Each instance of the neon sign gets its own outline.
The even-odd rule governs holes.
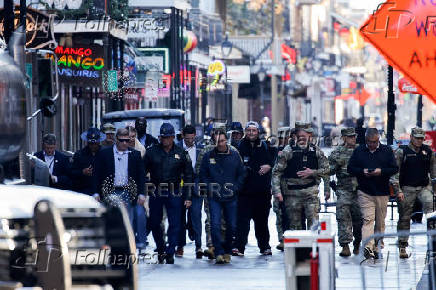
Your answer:
[[[102,72],[105,67],[104,51],[102,46],[94,45],[87,47],[66,47],[58,46],[55,50],[55,52],[58,57],[58,71],[61,81],[73,83],[79,83],[83,82],[88,85],[101,86]]]

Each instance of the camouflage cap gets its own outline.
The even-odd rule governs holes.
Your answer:
[[[347,127],[349,128],[345,128],[341,129],[341,135],[344,136],[354,136],[356,135],[355,130],[355,128],[351,127]]]
[[[411,134],[413,137],[418,138],[425,138],[425,132],[422,128],[416,127],[412,129]]]
[[[299,122],[295,122],[295,129],[296,131],[300,129],[308,133],[312,133],[315,131],[311,128],[311,124],[309,123]]]
[[[116,132],[116,128],[113,124],[109,123],[105,123],[102,127],[101,131],[106,134],[115,134]]]

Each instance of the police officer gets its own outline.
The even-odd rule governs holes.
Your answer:
[[[101,149],[101,142],[106,139],[106,135],[96,128],[90,128],[81,134],[81,139],[86,142],[86,146],[82,149],[76,152],[73,157],[73,161],[71,170],[73,190],[90,195],[94,195],[93,184],[93,176],[95,176],[95,165],[96,157],[98,153]]]
[[[356,134],[354,128],[343,128],[341,133],[344,143],[342,146],[338,146],[330,155],[328,159],[330,166],[330,175],[336,175],[337,179],[336,193],[337,197],[336,211],[336,215],[338,226],[339,243],[342,248],[342,250],[339,255],[343,257],[347,257],[351,255],[350,249],[348,244],[352,242],[354,237],[353,245],[354,245],[353,253],[358,256],[359,252],[359,248],[362,237],[361,228],[362,230],[362,218],[360,208],[357,197],[357,179],[349,174],[347,171],[348,162],[356,146]]]
[[[423,144],[426,132],[422,129],[417,127],[412,129],[410,137],[410,143],[406,146],[401,146],[396,150],[395,155],[398,166],[400,168],[399,173],[393,176],[392,181],[394,188],[397,192],[398,203],[399,219],[397,226],[397,231],[410,231],[410,220],[415,202],[418,198],[423,204],[424,213],[428,213],[433,211],[433,198],[430,178],[436,178],[436,163],[435,156],[430,147]],[[403,237],[399,237],[399,257],[406,260],[409,256],[406,250],[408,243],[408,236]]]
[[[151,184],[147,184],[146,191],[150,197],[149,201],[150,213],[150,227],[157,247],[159,262],[163,263],[165,259],[167,264],[174,264],[174,255],[181,229],[181,213],[183,204],[188,208],[191,204],[191,198],[188,191],[193,188],[186,187],[180,188],[182,176],[185,185],[193,183],[193,172],[191,160],[188,154],[183,148],[176,146],[174,142],[175,136],[175,131],[173,126],[169,123],[163,123],[160,129],[160,143],[149,148],[146,153],[144,160],[145,168],[146,173],[150,173],[150,180]],[[167,233],[168,237],[168,245],[165,250],[165,245],[161,223],[163,216],[163,206],[167,211],[169,227]],[[184,203],[181,202],[184,198]]]
[[[278,157],[272,173],[272,184],[274,196],[280,201],[284,201],[287,214],[291,230],[298,230],[302,229],[301,218],[303,210],[307,220],[307,226],[310,228],[314,220],[318,219],[319,206],[317,178],[329,175],[329,166],[328,161],[321,150],[310,143],[310,137],[312,132],[310,125],[306,125],[296,128],[297,143],[296,146],[286,146]],[[281,186],[282,180],[284,186],[283,191]]]

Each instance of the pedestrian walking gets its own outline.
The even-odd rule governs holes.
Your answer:
[[[174,264],[174,256],[176,247],[179,239],[181,227],[181,217],[182,207],[191,207],[191,197],[189,194],[189,188],[180,186],[182,178],[184,184],[193,184],[193,174],[192,163],[188,153],[182,148],[174,144],[175,134],[174,127],[169,123],[163,123],[160,129],[160,143],[147,149],[144,161],[146,173],[150,173],[150,180],[151,184],[147,186],[147,193],[149,196],[150,216],[149,221],[153,236],[157,246],[158,257],[160,263]],[[169,226],[167,231],[168,239],[168,244],[165,248],[165,243],[161,226],[164,206],[166,208]]]
[[[343,128],[341,132],[344,144],[333,150],[328,159],[330,166],[330,175],[336,175],[337,183],[335,191],[337,196],[336,209],[336,216],[338,227],[338,241],[343,250],[338,254],[343,257],[347,257],[351,255],[349,244],[353,241],[353,254],[358,255],[362,236],[362,217],[357,195],[357,179],[349,174],[347,170],[348,162],[356,146],[356,134],[354,128]]]
[[[90,128],[81,134],[81,139],[86,142],[86,146],[82,149],[75,152],[71,169],[72,183],[72,187],[75,191],[90,195],[94,195],[93,186],[93,180],[95,173],[95,163],[97,155],[101,149],[101,142],[106,139],[106,135],[96,128]]]
[[[392,149],[388,146],[380,143],[380,134],[376,128],[367,128],[365,135],[365,143],[355,149],[348,163],[347,171],[353,176],[357,177],[358,187],[358,200],[360,205],[363,220],[362,233],[362,239],[365,240],[375,233],[384,233],[385,227],[385,219],[387,211],[387,204],[389,200],[389,180],[391,176],[398,172],[398,169]],[[364,247],[364,254],[365,258],[373,258],[377,259],[381,257],[377,245],[379,240],[370,240]]]
[[[240,141],[238,149],[244,164],[246,175],[243,186],[238,196],[237,228],[236,243],[236,248],[232,250],[232,255],[237,256],[243,256],[244,254],[250,228],[250,221],[254,220],[255,233],[260,253],[263,255],[270,255],[272,254],[269,242],[270,236],[268,226],[268,219],[271,206],[271,171],[273,164],[273,157],[266,143],[259,138],[259,126],[257,122],[251,121],[246,124],[244,138]]]
[[[307,222],[307,228],[311,227],[314,221],[318,219],[318,213],[320,208],[318,195],[319,191],[317,180],[329,174],[329,166],[328,161],[323,152],[317,147],[310,143],[310,139],[312,131],[309,124],[296,124],[296,130],[297,142],[296,146],[286,146],[278,157],[272,173],[272,184],[274,196],[280,201],[284,201],[287,216],[291,230],[302,230],[302,215],[304,211]],[[283,186],[284,191],[282,191],[282,182]]]
[[[195,243],[195,253],[197,259],[201,259],[203,255],[201,236],[202,236],[202,218],[201,214],[203,205],[203,196],[199,195],[197,190],[192,193],[192,205],[187,209],[182,206],[182,222],[178,246],[176,252],[176,256],[182,257],[184,253],[183,249],[186,244],[186,230],[188,231],[188,235]],[[182,131],[183,140],[179,146],[183,148],[189,154],[193,170],[195,183],[198,183],[198,177],[195,173],[195,163],[203,147],[196,144],[196,129],[191,125],[186,125]]]
[[[219,131],[214,134],[215,141],[217,145],[214,149],[206,153],[202,160],[200,170],[200,182],[207,186],[211,228],[212,242],[215,248],[216,264],[230,263],[232,250],[233,238],[236,234],[237,200],[238,193],[242,187],[244,179],[244,167],[238,152],[232,149],[227,144],[227,137],[225,131]],[[222,240],[221,231],[221,220],[223,214],[226,223],[225,240]]]
[[[70,171],[71,173],[71,164],[69,158],[62,153],[60,151],[56,150],[57,146],[56,137],[54,134],[47,134],[43,136],[42,144],[43,150],[40,151],[34,154],[35,156],[46,163],[48,167],[50,176],[49,177],[49,186],[54,188],[61,189],[71,189],[72,185]]]
[[[137,132],[137,137],[140,142],[145,148],[146,149],[154,145],[159,144],[158,140],[151,135],[146,133],[147,129],[147,121],[144,117],[140,117],[136,119],[135,124],[135,128]]]
[[[144,188],[145,181],[143,164],[139,152],[128,146],[130,141],[129,136],[129,131],[125,128],[119,128],[116,133],[116,144],[112,147],[102,149],[97,156],[95,163],[94,196],[109,206],[125,206],[128,213],[131,224],[133,224],[134,212],[134,206],[137,204],[143,205],[145,201]]]
[[[115,137],[116,129],[114,125],[110,123],[106,123],[102,126],[101,130],[106,136],[106,137],[101,143],[101,145],[103,149],[105,148],[112,147],[115,143]]]
[[[398,204],[399,220],[397,226],[397,231],[410,231],[410,222],[414,207],[417,200],[421,202],[423,206],[424,213],[427,214],[433,211],[433,197],[431,183],[431,179],[436,178],[436,158],[431,148],[423,143],[425,136],[425,132],[422,128],[416,127],[411,130],[410,141],[409,145],[405,146],[400,146],[395,153],[397,164],[399,168],[399,172],[393,176],[392,181],[393,186],[397,194]],[[405,259],[409,257],[406,249],[408,246],[408,236],[399,237],[398,244],[400,258]]]

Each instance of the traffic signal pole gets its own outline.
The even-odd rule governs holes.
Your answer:
[[[392,66],[388,66],[388,89],[387,110],[388,115],[387,126],[387,144],[389,145],[393,145],[393,134],[395,127],[395,112],[396,108],[395,101],[395,96],[393,88],[393,68]]]

